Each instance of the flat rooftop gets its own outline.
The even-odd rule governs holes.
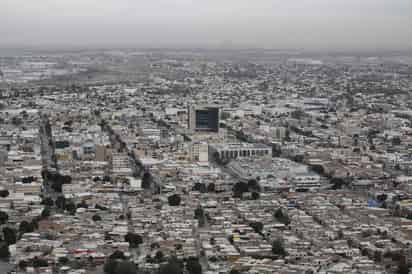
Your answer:
[[[217,150],[228,150],[233,149],[235,150],[244,148],[245,149],[270,149],[270,147],[264,144],[258,143],[227,143],[225,144],[211,144],[211,146]]]

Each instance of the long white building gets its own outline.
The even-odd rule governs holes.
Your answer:
[[[231,159],[251,157],[265,157],[263,156],[272,157],[272,148],[263,144],[257,143],[232,143],[230,144],[213,144],[209,145],[209,152],[213,157],[217,153],[222,160]]]

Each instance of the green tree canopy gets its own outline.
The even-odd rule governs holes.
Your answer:
[[[126,258],[123,252],[118,250],[114,251],[109,257],[109,259],[114,260],[120,259],[121,260],[125,260]]]
[[[54,203],[53,199],[49,197],[45,197],[44,199],[43,197],[41,204],[46,205],[44,206],[48,206],[50,207],[54,205]]]
[[[47,207],[45,207],[42,212],[41,215],[43,218],[46,218],[50,216],[50,209]]]
[[[0,259],[5,259],[9,258],[10,254],[8,246],[6,244],[2,244],[0,247]]]
[[[256,233],[261,234],[263,229],[263,223],[259,222],[253,222],[248,225],[253,228],[255,232]]]
[[[4,239],[7,244],[7,245],[11,245],[16,243],[16,231],[13,229],[9,227],[4,227],[3,229]]]
[[[273,241],[272,246],[272,253],[276,255],[282,256],[283,258],[287,254],[285,249],[283,245],[283,242],[279,239],[277,239]]]
[[[57,198],[55,203],[57,208],[61,209],[65,209],[66,205],[66,200],[64,196],[60,196]]]
[[[103,219],[99,216],[101,215],[96,214],[92,216],[92,220],[95,222],[101,221]]]
[[[0,211],[0,224],[4,224],[7,223],[9,217],[8,214],[2,211]]]
[[[5,198],[9,196],[9,191],[7,190],[0,190],[0,197]]]
[[[181,202],[181,198],[180,195],[176,194],[174,194],[168,197],[168,202],[170,206],[179,206]]]
[[[127,241],[129,243],[130,247],[135,248],[139,246],[139,245],[143,243],[143,241],[142,237],[138,234],[130,232],[125,235],[125,241]]]
[[[188,270],[189,274],[202,274],[202,267],[197,258],[189,258],[186,264],[187,272]]]
[[[151,174],[149,172],[145,172],[143,175],[142,180],[142,188],[145,189],[150,189],[153,179]]]
[[[137,274],[137,269],[136,265],[129,261],[121,261],[120,263],[119,261],[115,267],[114,274]]]
[[[181,274],[183,273],[182,268],[178,263],[168,263],[168,264],[161,266],[160,269],[159,274]]]

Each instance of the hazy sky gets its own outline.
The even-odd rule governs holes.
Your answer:
[[[412,0],[0,0],[0,46],[19,45],[58,45],[103,46],[111,45],[126,46],[194,46],[229,45],[280,48],[334,49],[362,49],[366,48],[377,49],[412,49]]]

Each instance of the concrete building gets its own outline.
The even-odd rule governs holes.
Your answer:
[[[202,163],[207,163],[209,158],[208,155],[209,155],[208,144],[205,142],[196,142],[191,144],[190,149],[191,157],[192,161],[194,161]]]
[[[321,185],[321,177],[317,174],[313,172],[304,172],[306,173],[301,173],[297,174],[293,177],[292,181],[296,190],[313,190],[319,188]]]
[[[114,153],[112,156],[112,174],[116,176],[132,176],[133,172],[133,171],[130,164],[130,160],[127,154],[125,153]]]
[[[14,192],[16,193],[35,194],[39,194],[41,191],[41,186],[43,186],[39,183],[31,182],[33,183],[27,183],[25,184],[20,182],[16,182],[14,186]]]
[[[218,154],[220,159],[224,160],[249,157],[261,157],[265,156],[270,157],[272,156],[272,148],[263,144],[255,143],[233,143],[231,144],[213,144],[209,146],[209,151],[212,156]]]
[[[107,150],[106,146],[100,145],[96,145],[95,157],[96,161],[106,161],[108,159],[109,153],[108,148]]]
[[[157,128],[151,128],[145,127],[140,129],[140,135],[146,138],[151,139],[154,141],[160,141],[161,134],[161,130]]]

